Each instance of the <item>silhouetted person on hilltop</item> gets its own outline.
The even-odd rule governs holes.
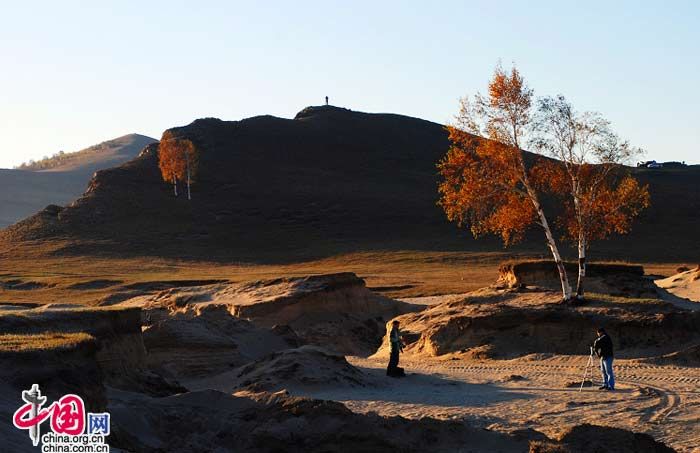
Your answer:
[[[598,337],[593,344],[593,349],[598,357],[600,357],[600,366],[603,379],[603,384],[600,388],[600,390],[615,390],[615,380],[613,370],[613,344],[610,337],[602,327],[597,330]]]
[[[329,104],[329,100],[328,96],[325,96],[325,105],[328,106]]]
[[[387,369],[387,376],[394,377],[401,377],[405,376],[404,368],[398,367],[399,359],[399,355],[403,350],[403,342],[401,338],[398,321],[394,320],[392,323],[392,327],[389,335],[390,349],[390,357]]]

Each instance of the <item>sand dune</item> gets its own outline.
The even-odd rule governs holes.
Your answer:
[[[700,265],[694,269],[682,272],[673,276],[655,281],[656,285],[666,290],[670,293],[678,297],[697,302],[700,302]]]

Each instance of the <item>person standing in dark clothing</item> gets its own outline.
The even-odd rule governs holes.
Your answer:
[[[392,377],[400,377],[406,375],[402,367],[398,367],[399,359],[399,355],[403,350],[403,342],[401,338],[398,321],[395,319],[392,323],[392,328],[389,335],[390,347],[390,357],[386,375]]]
[[[603,379],[603,385],[599,388],[602,390],[615,390],[615,381],[613,369],[613,362],[614,358],[613,353],[613,344],[610,337],[602,327],[597,330],[597,338],[593,345],[593,349],[598,357],[600,358],[600,366]]]

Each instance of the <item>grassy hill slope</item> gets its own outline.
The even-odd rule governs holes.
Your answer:
[[[137,134],[129,134],[74,153],[65,154],[53,161],[42,164],[43,169],[38,166],[19,169],[0,169],[0,228],[7,226],[35,213],[50,204],[64,205],[74,200],[82,194],[95,171],[120,165],[136,156],[148,144],[157,140]]]

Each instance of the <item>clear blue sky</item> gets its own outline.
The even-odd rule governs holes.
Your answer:
[[[209,2],[161,1],[80,2],[68,1],[25,2],[0,0],[0,167],[8,167],[61,150],[72,151],[133,131],[159,138],[163,130],[207,115],[231,120],[262,114],[291,117],[305,106],[320,104],[328,94],[332,104],[363,111],[399,113],[441,122],[452,119],[459,97],[483,89],[499,58],[505,66],[514,61],[539,95],[564,93],[580,110],[597,110],[611,120],[620,134],[648,151],[648,159],[699,162],[700,76],[700,6],[695,2],[454,1],[366,1]]]

